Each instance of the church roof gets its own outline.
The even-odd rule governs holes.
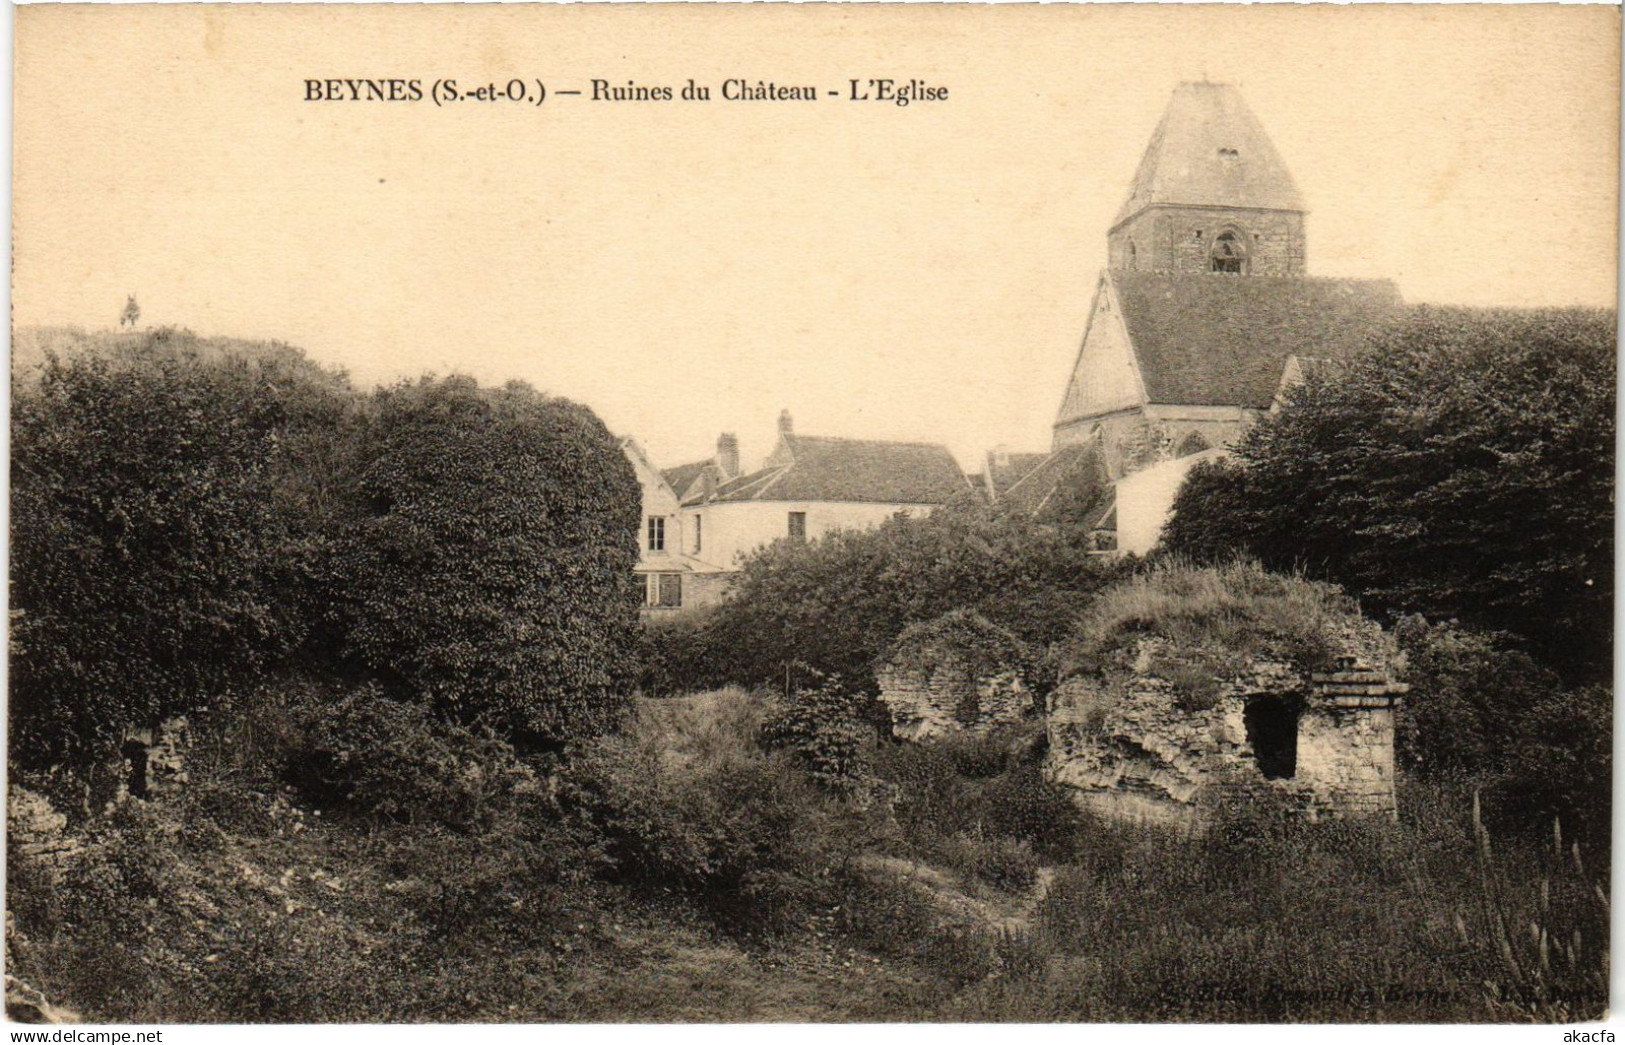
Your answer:
[[[970,485],[951,453],[943,445],[791,435],[785,434],[772,459],[780,462],[720,485],[708,503],[743,501],[826,501],[939,505],[966,494]]]
[[[1392,319],[1402,304],[1396,285],[1390,280],[1320,279],[1212,274],[1174,274],[1113,270],[1110,274],[1149,403],[1267,408],[1276,394],[1288,357],[1346,358],[1362,348],[1371,331]]]
[[[1003,495],[1000,501],[1012,510],[1028,514],[1037,514],[1053,497],[1062,484],[1079,480],[1077,473],[1095,447],[1089,442],[1065,445],[1046,456]]]
[[[987,468],[987,486],[994,501],[1002,499],[1011,487],[1048,459],[1052,455],[1042,452],[1029,453],[989,451],[986,458]]]
[[[1305,205],[1286,166],[1235,85],[1185,81],[1178,86],[1143,155],[1128,196],[1113,223],[1114,228],[1147,207],[1160,204],[1236,207],[1304,211]]]

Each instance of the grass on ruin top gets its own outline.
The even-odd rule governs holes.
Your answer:
[[[1357,604],[1338,588],[1298,576],[1270,573],[1251,560],[1204,568],[1175,560],[1132,578],[1102,593],[1084,616],[1062,666],[1065,675],[1099,670],[1111,654],[1146,636],[1164,639],[1178,649],[1220,651],[1242,656],[1284,660],[1308,671],[1328,667],[1339,654],[1359,654],[1363,628]]]

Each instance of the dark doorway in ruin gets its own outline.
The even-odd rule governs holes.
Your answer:
[[[1254,697],[1247,702],[1244,712],[1246,734],[1260,772],[1268,779],[1290,779],[1295,775],[1297,754],[1298,708],[1280,697]]]
[[[146,746],[135,740],[130,740],[123,745],[122,754],[128,765],[129,773],[127,780],[129,794],[134,797],[144,799],[148,797],[148,751]]]

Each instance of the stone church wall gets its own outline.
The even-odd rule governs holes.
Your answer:
[[[1158,206],[1146,209],[1111,232],[1108,237],[1109,267],[1148,271],[1208,273],[1214,239],[1225,231],[1233,231],[1244,242],[1249,262],[1248,275],[1302,276],[1306,271],[1306,249],[1303,214],[1295,212],[1222,207]]]

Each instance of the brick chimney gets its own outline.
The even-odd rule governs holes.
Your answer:
[[[725,432],[718,436],[716,451],[716,463],[725,480],[737,477],[740,473],[739,448],[736,434]]]
[[[792,417],[788,409],[783,409],[780,414],[778,424],[780,437],[788,437],[794,434]]]

